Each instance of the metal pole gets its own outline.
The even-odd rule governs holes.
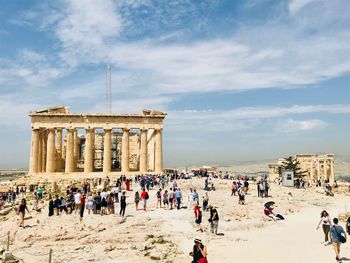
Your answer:
[[[6,251],[9,251],[10,241],[10,231],[8,231],[7,238],[7,247]]]
[[[52,249],[50,249],[49,254],[49,263],[53,262],[52,261]]]

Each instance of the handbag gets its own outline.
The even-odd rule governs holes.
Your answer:
[[[207,258],[202,258],[198,260],[197,263],[208,263]]]
[[[337,233],[339,241],[342,243],[346,243],[346,238],[342,235],[340,235],[342,234],[338,232],[335,226],[333,226],[335,230],[336,234]]]

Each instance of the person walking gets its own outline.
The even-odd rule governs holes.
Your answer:
[[[206,247],[199,238],[195,238],[194,241],[195,244],[194,245],[192,251],[188,254],[193,257],[192,263],[208,263],[207,258],[207,251]]]
[[[170,188],[169,199],[170,206],[170,210],[171,210],[173,209],[175,194],[172,188]]]
[[[219,220],[219,216],[216,208],[212,206],[210,206],[210,217],[209,221],[210,223],[211,233],[215,234],[216,236],[217,234]]]
[[[49,209],[48,207],[49,211],[48,216],[50,217],[54,215],[54,203],[51,195],[49,195]]]
[[[81,194],[79,189],[75,195],[74,194],[75,209],[75,213],[76,215],[77,211],[80,211],[81,201]]]
[[[30,214],[31,214],[28,209],[26,202],[26,199],[23,198],[21,201],[21,204],[19,205],[18,212],[20,221],[19,226],[25,228],[24,222],[25,218],[25,211],[26,211]]]
[[[141,198],[140,199],[140,195],[138,191],[136,191],[135,194],[134,199],[136,211],[138,210],[138,206]]]
[[[83,219],[83,217],[85,209],[86,198],[85,194],[82,194],[80,199],[81,203],[80,208],[80,221],[84,220]]]
[[[196,203],[196,205],[194,209],[195,218],[195,222],[197,225],[197,229],[198,227],[197,231],[199,231],[203,232],[203,229],[201,227],[202,216],[202,212],[198,203]]]
[[[335,252],[336,256],[336,260],[339,261],[340,259],[340,249],[341,243],[345,243],[346,241],[346,233],[343,228],[342,226],[338,225],[338,218],[334,218],[333,221],[333,225],[330,229],[330,233],[331,239]]]
[[[328,245],[331,244],[330,239],[329,241],[329,236],[331,225],[332,227],[331,222],[329,216],[329,215],[326,210],[323,210],[321,213],[321,218],[318,224],[316,229],[318,230],[321,223],[322,223],[322,228],[324,233],[325,241],[324,245]]]
[[[120,216],[124,217],[126,208],[126,194],[125,196],[126,192],[124,190],[120,199]]]
[[[193,209],[193,190],[194,189],[190,188],[190,193],[188,195],[188,209]]]
[[[177,188],[175,192],[176,199],[177,205],[177,209],[180,210],[182,194],[180,188]]]
[[[141,198],[143,202],[143,206],[145,212],[146,210],[147,204],[148,198],[149,200],[149,195],[145,188],[143,188],[143,190],[141,194]]]

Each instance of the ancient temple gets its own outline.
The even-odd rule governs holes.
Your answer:
[[[108,174],[114,172],[162,173],[163,167],[162,132],[164,119],[167,113],[151,110],[143,110],[141,114],[93,114],[71,113],[65,105],[52,108],[30,112],[32,131],[32,137],[29,174],[46,173],[70,173],[79,172],[90,173],[99,171]]]

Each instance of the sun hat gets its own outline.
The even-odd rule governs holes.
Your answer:
[[[198,238],[195,238],[194,241],[195,243],[199,243],[202,244],[202,240]]]

